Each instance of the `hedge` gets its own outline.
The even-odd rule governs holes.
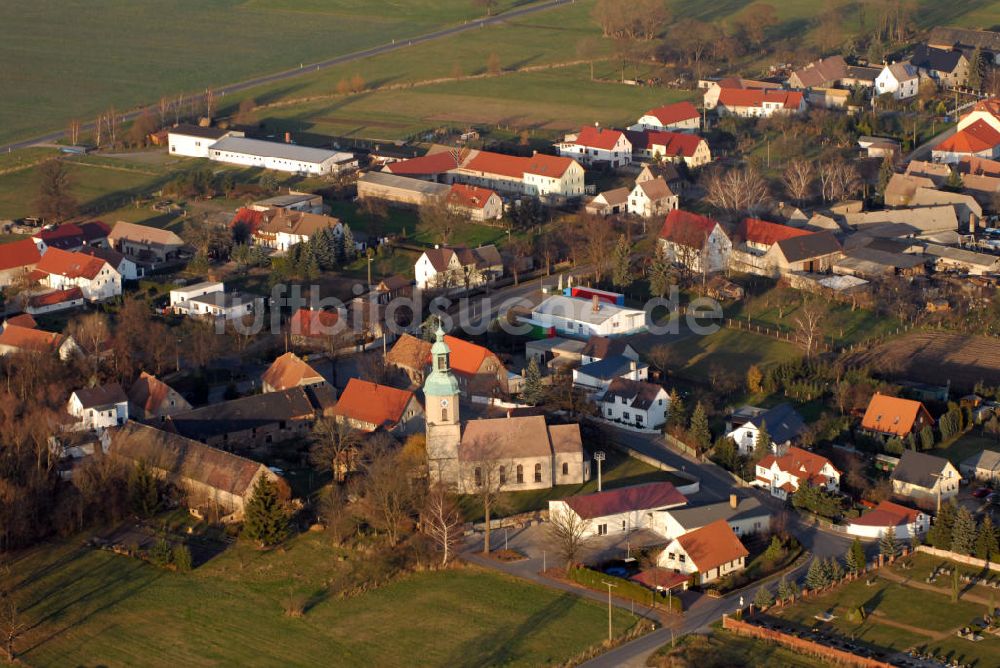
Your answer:
[[[679,613],[683,612],[682,602],[676,595],[662,598],[654,591],[638,583],[584,567],[576,567],[567,571],[567,577],[571,580],[588,588],[598,591],[607,592],[607,587],[604,583],[609,582],[613,585],[612,594],[617,597],[628,599],[646,606],[669,607],[671,611]]]

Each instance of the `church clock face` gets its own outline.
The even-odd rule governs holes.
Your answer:
[[[444,408],[448,407],[449,403],[448,399],[443,399],[440,401],[440,405],[443,409]]]

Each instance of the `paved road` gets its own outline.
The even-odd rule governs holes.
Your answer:
[[[576,0],[549,0],[542,3],[519,8],[494,16],[478,19],[408,39],[395,40],[389,43],[327,59],[316,63],[306,64],[296,68],[254,78],[214,89],[214,94],[218,97],[252,88],[260,85],[283,81],[306,74],[312,73],[338,65],[388,53],[488,26],[574,2]],[[0,145],[0,152],[9,152],[40,144],[56,142],[64,137],[65,131],[57,131],[29,139]],[[140,115],[146,108],[141,107],[122,114],[124,122],[131,121]],[[197,103],[203,101],[204,93],[183,98],[185,104]],[[94,123],[81,124],[81,132],[92,131]]]

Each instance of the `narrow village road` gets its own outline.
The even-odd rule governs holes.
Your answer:
[[[314,63],[304,64],[299,67],[256,77],[214,89],[214,93],[218,98],[261,85],[278,82],[313,73],[335,66],[374,56],[386,54],[413,46],[502,23],[517,18],[569,4],[576,0],[550,0],[542,3],[514,9],[497,15],[469,21],[408,39],[403,39],[335,57]],[[32,138],[0,145],[0,152],[10,152],[37,145],[56,142],[65,136],[65,131],[60,130]],[[134,120],[149,107],[143,106],[124,113],[122,117],[123,122]],[[204,93],[182,98],[184,104],[198,103],[204,99]],[[93,131],[94,122],[81,124],[81,132]]]

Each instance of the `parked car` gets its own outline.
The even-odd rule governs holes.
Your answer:
[[[992,492],[986,497],[986,501],[992,504],[1000,505],[1000,492]]]
[[[971,493],[974,498],[983,498],[989,496],[992,492],[991,488],[985,487],[981,487],[976,489]]]

